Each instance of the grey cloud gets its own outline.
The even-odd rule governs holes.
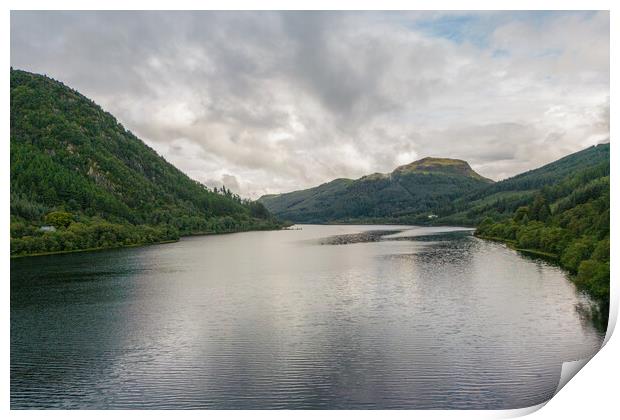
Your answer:
[[[387,172],[407,160],[431,155],[466,159],[484,175],[498,179],[530,169],[609,137],[609,12],[547,14],[542,23],[523,14],[467,12],[467,16],[482,16],[465,34],[485,33],[488,41],[482,46],[465,39],[458,43],[417,28],[420,22],[437,23],[446,13],[336,12],[11,12],[11,64],[15,67],[50,75],[83,92],[117,117],[124,125],[199,182],[223,184],[247,197],[308,187],[338,177],[358,177],[371,172]]]
[[[241,188],[239,183],[237,179],[234,175],[227,174],[223,174],[217,179],[206,179],[202,182],[206,185],[212,188],[218,188],[224,187],[231,190],[234,193],[238,194]]]
[[[222,175],[222,182],[224,186],[225,186],[232,191],[238,194],[240,190],[240,186],[238,181],[236,177],[232,175],[227,174],[223,174],[225,175]]]

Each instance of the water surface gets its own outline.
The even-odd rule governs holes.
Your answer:
[[[11,408],[423,408],[507,409],[535,405],[551,397],[557,386],[562,362],[586,357],[598,350],[604,337],[578,309],[590,303],[568,280],[565,272],[545,262],[526,258],[500,244],[480,240],[459,228],[424,228],[389,226],[302,226],[302,230],[259,232],[185,238],[178,243],[112,251],[18,259],[11,261]]]

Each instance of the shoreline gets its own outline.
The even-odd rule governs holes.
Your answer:
[[[30,257],[37,257],[42,256],[57,255],[77,253],[94,252],[108,250],[130,248],[135,248],[148,246],[155,245],[173,243],[178,242],[180,238],[178,239],[161,241],[146,243],[124,245],[118,246],[102,247],[68,250],[54,251],[50,251],[38,253],[29,254],[11,255],[10,258],[15,259]]]
[[[477,234],[474,232],[474,236],[478,238],[495,242],[503,243],[509,248],[513,250],[527,254],[533,256],[538,257],[558,263],[561,266],[559,263],[559,257],[555,254],[545,252],[534,249],[520,248],[516,246],[516,241],[504,239],[504,238],[495,237]]]
[[[533,249],[525,249],[516,247],[516,241],[508,240],[501,238],[482,235],[478,235],[474,232],[474,236],[480,239],[487,240],[504,244],[509,248],[530,257],[541,259],[554,265],[564,271],[569,281],[579,290],[587,294],[590,299],[598,305],[597,313],[590,314],[591,319],[598,325],[606,329],[608,325],[609,315],[609,301],[594,295],[592,290],[588,287],[576,283],[576,275],[563,266],[558,255],[545,252]]]
[[[462,225],[456,225],[453,223],[414,223],[392,222],[383,222],[379,221],[375,222],[361,221],[352,221],[350,222],[289,222],[293,225],[309,225],[332,226],[330,225],[339,226],[353,226],[358,225],[362,226],[375,225],[398,226],[432,227],[462,227],[470,229],[475,229],[478,227],[473,225],[470,226],[461,224]]]
[[[124,245],[105,247],[101,247],[78,249],[69,250],[51,251],[37,253],[13,255],[9,255],[11,260],[24,258],[56,255],[60,255],[78,253],[95,252],[108,250],[143,247],[157,245],[167,244],[179,242],[183,238],[199,236],[221,235],[246,232],[276,230],[282,230],[285,228],[283,227],[276,229],[260,229],[240,230],[236,230],[224,232],[199,232],[182,235],[177,239],[166,240],[146,243]]]

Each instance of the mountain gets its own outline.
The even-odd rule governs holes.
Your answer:
[[[566,187],[566,194],[570,193],[572,188],[578,188],[580,183],[586,183],[595,178],[609,175],[609,167],[610,147],[609,143],[596,145],[569,155],[541,167],[483,187],[465,194],[460,198],[438,210],[440,217],[435,221],[445,224],[458,224],[477,225],[483,218],[488,217],[500,218],[511,214],[519,207],[532,201],[536,194],[563,183]],[[582,177],[584,181],[577,181]]]
[[[294,222],[313,223],[338,222],[393,222],[412,223],[428,220],[428,217],[438,209],[449,206],[452,201],[465,193],[493,183],[493,181],[478,174],[465,161],[454,159],[428,157],[399,167],[389,174],[374,173],[355,180],[340,178],[313,188],[282,194],[262,196],[258,201],[264,204],[267,209],[281,219]]]
[[[177,239],[181,235],[208,232],[223,232],[274,227],[278,225],[261,204],[241,199],[226,189],[212,190],[188,177],[127,130],[111,115],[103,110],[92,101],[59,82],[44,76],[11,69],[10,95],[11,237],[12,254],[26,254],[138,244]]]

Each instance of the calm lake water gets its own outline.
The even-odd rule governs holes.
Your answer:
[[[582,313],[590,301],[576,290],[562,270],[542,261],[526,258],[500,244],[480,240],[456,228],[422,228],[391,226],[303,226],[302,230],[255,232],[187,238],[173,244],[90,253],[18,259],[11,261],[11,408],[333,408],[518,408],[541,403],[552,396],[558,383],[562,362],[583,358],[597,351],[604,337]]]

